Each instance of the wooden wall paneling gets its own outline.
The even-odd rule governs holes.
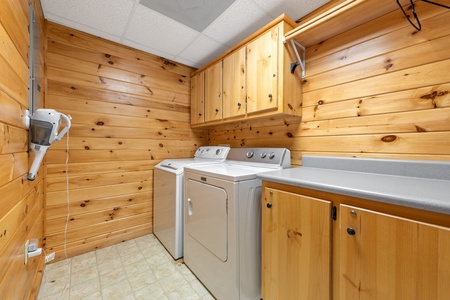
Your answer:
[[[150,150],[146,149],[136,150],[105,150],[70,150],[69,163],[70,164],[78,161],[94,163],[109,161],[113,164],[117,162],[116,166],[119,167],[122,162],[133,160],[145,160],[143,161],[152,160],[157,160],[158,162],[165,159],[174,158],[180,158],[193,157],[195,151],[191,149],[167,149],[158,150],[160,149]],[[65,164],[67,151],[65,150],[52,150],[51,154],[47,157],[47,162],[51,164]],[[198,144],[196,148],[203,144]]]
[[[3,218],[5,222],[9,221],[12,223],[5,223],[9,228],[3,228],[1,232],[8,233],[1,238],[9,237],[4,249],[0,253],[0,264],[3,266],[0,269],[0,291],[2,291],[2,297],[9,299],[26,298],[31,289],[39,286],[40,282],[35,282],[33,286],[30,283],[34,281],[38,267],[42,269],[42,263],[44,259],[43,255],[29,259],[28,265],[24,266],[24,253],[23,246],[26,240],[33,238],[39,238],[39,246],[41,246],[43,233],[43,207],[44,195],[43,191],[44,187],[43,180],[40,180],[38,185],[28,192],[8,215],[7,218]],[[21,180],[27,182],[25,178],[21,178]],[[15,221],[11,220],[15,214]],[[13,227],[19,228],[16,231]]]
[[[129,116],[121,116],[113,115],[105,113],[93,113],[86,111],[78,111],[70,110],[66,112],[71,115],[73,119],[78,121],[73,125],[81,124],[85,124],[89,125],[94,126],[94,128],[100,127],[105,125],[107,126],[129,128],[145,128],[143,129],[154,128],[159,130],[172,129],[178,129],[183,128],[184,122],[180,122],[176,120],[170,120],[164,119],[164,115],[159,116],[162,118],[153,119],[147,118],[141,118]]]
[[[67,257],[71,257],[82,254],[88,251],[92,251],[109,246],[120,243],[126,240],[136,238],[151,233],[151,228],[149,228],[147,224],[142,225],[132,226],[125,229],[109,232],[105,234],[101,234],[94,236],[81,240],[74,242],[67,243],[65,251],[63,245],[53,246],[48,248],[49,251],[53,251],[62,254],[55,258],[55,262],[66,258],[64,252],[67,253]]]
[[[342,65],[337,69],[324,73],[316,75],[311,75],[303,87],[305,92],[322,88],[332,85],[336,85],[354,80],[358,80],[384,74],[390,72],[406,69],[411,67],[418,66],[439,61],[447,58],[447,51],[450,46],[450,39],[447,35],[440,38],[426,42],[413,45],[404,49],[388,52],[383,55],[370,58],[366,57],[365,60],[348,64]],[[372,50],[380,47],[380,43],[376,42],[371,45]],[[428,55],[422,55],[422,53],[428,53]],[[358,49],[354,52],[358,53]]]
[[[416,30],[407,22],[398,7],[395,7],[392,11],[373,20],[371,20],[358,26],[358,31],[354,28],[327,39],[320,41],[313,45],[308,45],[307,50],[307,60],[314,64],[314,59],[330,55],[355,45],[355,41],[381,38],[393,31],[403,28],[407,28],[409,29],[403,38],[406,36],[413,36],[417,34]],[[416,9],[420,16],[421,22],[433,16],[440,14],[445,13],[445,9],[441,8],[437,10],[435,6],[419,1],[415,1]],[[370,1],[379,8],[383,5],[378,1]],[[335,29],[343,30],[339,26]],[[405,7],[407,11],[410,8]],[[409,4],[407,0],[405,4]],[[448,0],[443,0],[449,3]],[[383,0],[391,2],[390,0]]]
[[[210,130],[210,144],[214,145],[223,144],[228,144],[232,147],[255,147],[259,145],[262,147],[284,147],[291,146],[292,138],[299,135],[298,131],[301,119],[296,117],[284,116],[279,116],[268,119],[257,119],[233,123],[212,127]]]
[[[322,136],[346,134],[361,134],[382,133],[389,134],[422,132],[420,133],[450,131],[450,108],[442,108],[440,109],[418,110],[414,111],[390,114],[385,114],[360,117],[339,118],[337,119],[306,122],[302,124],[305,130],[300,133],[301,137],[312,136]],[[372,124],[369,126],[366,124]]]
[[[302,120],[305,121],[327,120],[333,118],[358,117],[371,115],[419,110],[450,107],[450,84],[443,84],[441,85],[431,86],[427,87],[371,96],[329,103],[320,100],[315,104],[304,107]]]
[[[119,184],[111,185],[102,186],[88,187],[82,189],[78,189],[70,190],[70,201],[79,201],[84,200],[89,198],[86,197],[92,198],[109,197],[117,195],[132,194],[139,192],[152,191],[152,182],[146,181],[141,182],[136,182]],[[66,202],[66,190],[61,190],[63,191],[47,192],[47,205],[50,206],[56,204],[60,204]],[[48,219],[51,216],[47,216]]]
[[[445,71],[450,65],[450,59],[445,60],[420,66],[410,68],[394,72],[350,82],[344,83],[337,86],[330,86],[319,90],[303,93],[305,103],[316,103],[321,100],[325,103],[351,98],[362,97],[394,92],[401,90],[414,89],[432,85],[445,84],[450,81],[450,73]]]
[[[0,40],[2,40],[2,46],[0,49],[0,54],[11,67],[15,71],[16,75],[25,86],[27,85],[29,75],[28,72],[28,68],[27,61],[23,60],[23,58],[18,51],[12,40],[10,40],[8,34],[3,26],[0,26]]]
[[[0,68],[2,71],[0,74],[0,89],[2,90],[24,106],[27,107],[28,101],[28,91],[27,84],[23,83],[21,79],[6,59],[0,56]]]
[[[146,107],[137,107],[123,104],[111,103],[107,103],[100,101],[81,99],[75,99],[70,97],[47,95],[47,105],[56,108],[64,107],[68,111],[88,111],[92,113],[98,112],[99,113],[123,116],[132,116],[139,122],[139,118],[146,119],[155,119],[163,117],[166,120],[172,120],[184,122],[189,118],[189,113],[183,112],[169,111],[162,109],[154,108],[150,109]]]
[[[47,31],[49,43],[49,52],[61,52],[59,51],[51,51],[51,44],[53,40],[65,44],[72,45],[78,48],[95,52],[97,57],[102,56],[108,58],[107,63],[111,65],[116,65],[116,61],[123,59],[126,61],[120,68],[136,70],[146,69],[151,72],[160,71],[162,76],[169,73],[177,74],[185,76],[193,71],[193,68],[167,60],[167,59],[153,55],[149,55],[146,53],[99,38],[94,38],[90,34],[81,32],[64,26],[49,22]]]
[[[0,296],[5,299],[34,299],[38,292],[44,259],[43,255],[31,259],[24,266],[24,247],[25,241],[37,237],[41,248],[43,237],[44,212],[43,208],[45,187],[43,173],[41,168],[35,181],[31,182],[26,179],[30,160],[28,156],[28,132],[22,123],[22,115],[24,110],[28,108],[28,49],[29,45],[28,20],[28,0],[6,0],[1,2],[0,15],[0,112],[0,196],[0,255]],[[34,1],[37,10],[38,22],[43,23],[43,16],[39,0]],[[45,91],[45,82],[41,86]]]
[[[142,171],[147,171],[150,165],[150,170],[156,165],[158,161],[154,160],[144,160],[140,160],[132,161],[123,161],[118,164],[112,164],[108,161],[104,162],[98,162],[94,164],[87,162],[83,163],[69,164],[69,174],[79,176],[79,175],[98,174],[110,173],[119,172]],[[66,166],[64,162],[60,164],[52,164],[47,167],[47,177],[50,178],[56,177],[66,176]]]
[[[123,93],[137,94],[143,97],[146,97],[158,99],[162,101],[179,103],[188,105],[190,100],[189,93],[182,94],[160,88],[150,87],[143,84],[137,84],[99,76],[76,72],[63,69],[58,69],[51,67],[47,67],[47,78],[50,80],[57,80],[64,83],[70,83],[75,86],[80,85],[95,89],[103,89]]]
[[[64,259],[64,230],[67,214],[67,205],[70,209],[66,249],[69,256],[80,254],[152,232],[153,168],[161,159],[191,157],[199,146],[207,144],[208,134],[206,130],[190,130],[190,74],[194,69],[170,61],[52,23],[47,23],[48,40],[47,71],[48,86],[46,96],[46,105],[72,116],[72,127],[67,137],[52,147],[47,156],[46,251],[56,251],[56,260]],[[69,145],[68,158],[68,204],[66,186],[66,146],[67,140]]]
[[[2,7],[1,22],[4,28],[8,35],[7,41],[8,39],[12,42],[25,63],[27,64],[28,60],[28,48],[29,42],[28,23],[28,11],[24,12],[21,6],[21,3],[27,3],[27,1],[22,0],[18,1],[10,0],[6,0],[2,2]]]
[[[100,198],[90,198],[77,201],[70,200],[69,205],[69,210],[72,215],[82,215],[87,213],[85,212],[105,211],[111,208],[111,204],[113,201],[116,206],[113,208],[120,207],[124,207],[136,204],[141,204],[148,201],[151,195],[151,191],[145,191],[141,192],[123,195]],[[47,221],[67,216],[68,205],[66,201],[61,203],[52,205],[47,207],[46,212],[48,214]]]
[[[12,125],[20,128],[24,128],[21,117],[23,113],[24,107],[21,103],[19,103],[12,98],[0,89],[0,107],[2,108],[0,111],[0,121],[9,125]]]
[[[50,248],[55,246],[48,246],[53,245],[62,246],[65,242],[68,244],[78,241],[85,240],[90,237],[95,237],[102,234],[105,239],[112,232],[128,229],[135,226],[142,225],[147,225],[148,233],[151,233],[151,228],[148,224],[151,219],[151,212],[148,212],[134,216],[108,221],[104,221],[100,223],[79,228],[69,229],[67,231],[66,237],[64,237],[64,228],[56,233],[46,234],[46,247]],[[58,258],[63,253],[59,253]],[[125,237],[127,241],[129,239]],[[94,235],[91,233],[95,232]]]
[[[92,74],[96,74],[102,78],[109,78],[147,86],[170,89],[172,91],[186,94],[189,90],[185,77],[178,74],[169,73],[159,77],[154,75],[145,68],[139,68],[140,73],[136,72],[139,70],[128,71],[129,65],[126,66],[127,69],[117,69],[121,66],[114,64],[110,65],[110,61],[105,61],[101,59],[97,59],[93,61],[87,61],[84,59],[89,59],[95,53],[83,51],[72,46],[69,50],[75,53],[69,57],[65,51],[63,55],[49,52],[47,56],[51,63],[47,66],[52,67],[57,67],[63,65],[68,70],[81,73]],[[64,45],[66,49],[71,46]],[[54,46],[54,43],[49,44]],[[49,51],[52,51],[52,46]],[[128,62],[125,60],[124,64]]]
[[[450,61],[449,42],[449,11],[423,2],[417,2],[417,10],[423,25],[422,32],[415,32],[399,11],[394,11],[307,48],[306,60],[307,76],[303,86],[303,118],[297,129],[283,128],[283,123],[263,125],[256,130],[254,124],[248,123],[221,129],[214,127],[209,130],[210,141],[216,143],[229,143],[238,147],[252,145],[289,146],[293,165],[301,164],[301,154],[406,159],[449,160],[450,143],[448,142],[450,113],[449,106],[450,79],[448,70]],[[271,132],[276,132],[274,140],[266,135]],[[267,141],[261,140],[261,132]]]
[[[132,135],[136,135],[136,131],[139,131],[139,135],[149,138],[151,137],[164,140],[167,139],[171,140],[187,138],[194,140],[202,140],[208,137],[204,130],[192,130],[188,128],[167,128],[169,127],[151,128],[146,127],[144,128],[120,127],[106,126],[105,125],[99,126],[93,126],[86,124],[76,124],[71,127],[71,134],[74,136],[82,136],[94,138],[125,138]]]
[[[148,167],[147,170],[141,171],[137,171],[116,173],[98,174],[85,174],[78,176],[72,172],[68,182],[69,188],[73,189],[77,188],[92,187],[98,185],[113,184],[111,185],[134,182],[146,177],[146,181],[152,181],[153,177],[153,172]],[[57,191],[66,189],[67,181],[65,176],[58,177],[47,177],[47,192]]]
[[[447,155],[450,151],[450,132],[425,132],[423,133],[406,133],[394,134],[348,135],[305,137],[295,141],[294,147],[303,151],[316,152],[326,152],[327,150],[331,152],[374,153],[391,153],[404,154],[404,156],[409,158],[408,154],[415,155],[415,154],[430,155]]]
[[[156,101],[154,98],[153,101],[149,101],[149,99],[135,95],[106,90],[98,90],[82,86],[75,86],[68,83],[64,83],[52,80],[48,80],[48,85],[51,92],[49,96],[54,98],[63,97],[67,97],[83,99],[94,99],[98,101],[105,101],[111,103],[126,104],[126,105],[151,108],[163,109],[168,111],[189,112],[189,108],[184,105],[175,103]]]
[[[316,151],[312,152],[304,151],[303,152],[297,151],[293,151],[300,156],[302,155],[331,156],[351,157],[370,158],[395,159],[404,159],[404,154],[402,153],[398,154],[394,153],[369,153],[353,152],[355,153],[349,152],[344,153],[338,152],[320,152]],[[408,154],[408,159],[414,160],[418,160],[445,161],[450,160],[450,154],[439,155],[431,154],[433,155],[427,154]]]
[[[81,214],[77,215],[71,213],[68,224],[68,229],[73,230],[77,228],[82,228],[88,226],[97,224],[103,222],[109,222],[109,221],[151,212],[151,206],[148,201],[143,203],[134,205],[119,207],[110,208],[107,210]],[[46,231],[49,235],[59,231],[65,227],[66,217],[62,217],[60,218],[56,218],[51,220],[47,220],[46,225]]]

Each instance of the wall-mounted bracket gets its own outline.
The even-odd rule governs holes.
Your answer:
[[[295,40],[291,38],[290,43],[295,53],[297,60],[297,61],[291,63],[290,68],[291,75],[292,74],[294,74],[296,66],[300,66],[301,68],[301,75],[302,79],[305,79],[306,75],[306,51],[305,47]],[[300,48],[301,52],[301,57],[300,55],[296,47]],[[283,39],[283,43],[287,42],[284,36]]]

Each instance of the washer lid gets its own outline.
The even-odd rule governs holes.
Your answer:
[[[190,158],[188,159],[168,159],[161,162],[154,167],[160,169],[161,169],[166,171],[175,173],[179,173],[183,172],[183,168],[188,165],[196,162],[194,158]]]

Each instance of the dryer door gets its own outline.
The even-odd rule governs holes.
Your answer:
[[[227,245],[228,241],[227,226],[228,228],[227,214],[227,194],[225,189],[200,182],[190,179],[186,180],[186,196],[187,204],[186,209],[185,230],[191,237],[201,244],[219,259],[225,262],[228,257]]]

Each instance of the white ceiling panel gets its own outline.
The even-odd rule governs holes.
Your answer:
[[[271,15],[272,18],[276,18],[283,13],[289,12],[287,13],[292,19],[296,20],[304,16],[308,13],[325,4],[330,0],[314,0],[310,1],[300,0],[273,0],[269,1],[265,0],[251,0],[253,1]]]
[[[130,40],[125,39],[121,39],[121,43],[125,45],[142,51],[153,54],[154,55],[163,57],[168,59],[173,60],[175,59],[175,55],[167,53],[168,52],[161,51],[157,49],[144,45],[138,43]]]
[[[125,35],[124,38],[155,49],[174,55],[179,53],[200,34],[196,31],[155,11],[149,9],[141,5],[139,5],[136,10]]]
[[[268,15],[263,9],[250,0],[241,0],[235,2],[209,26],[203,31],[204,34],[218,41],[231,47],[239,42],[266,24],[270,22],[273,18]]]
[[[221,54],[226,51],[228,47],[212,39],[207,36],[202,34],[195,40],[183,51],[176,57],[195,62],[197,64],[193,67],[200,67]]]
[[[59,20],[64,19],[82,25],[83,28],[89,27],[97,30],[98,31],[108,33],[117,36],[121,36],[125,30],[126,26],[129,21],[133,6],[135,2],[134,0],[122,0],[118,1],[110,0],[53,0],[44,0],[42,3],[46,18],[48,14],[59,17]]]
[[[150,53],[184,64],[195,67],[200,67],[233,46],[283,13],[296,20],[329,1],[330,0],[236,0],[205,29],[200,32],[172,19],[141,4],[139,0],[41,0],[45,18],[51,21]],[[192,8],[210,0],[163,0],[176,3],[188,12]]]

